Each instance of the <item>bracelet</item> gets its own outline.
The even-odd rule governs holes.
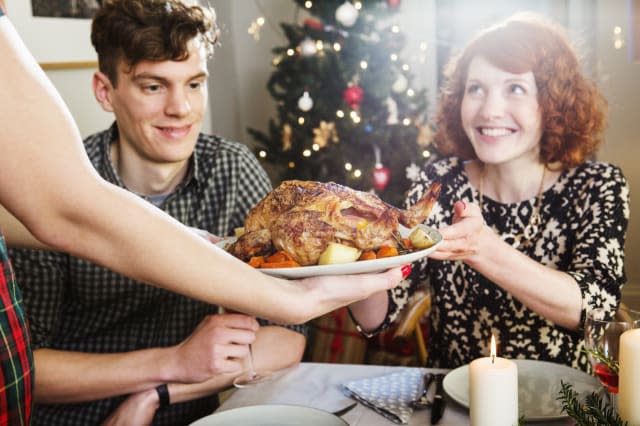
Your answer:
[[[159,399],[159,408],[162,408],[170,405],[170,397],[167,384],[158,385],[155,389],[158,395]]]

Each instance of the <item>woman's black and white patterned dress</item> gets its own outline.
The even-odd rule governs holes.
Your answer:
[[[429,364],[453,369],[488,353],[487,347],[493,332],[500,343],[500,355],[507,358],[536,359],[554,362],[588,370],[588,361],[582,350],[582,333],[560,327],[530,310],[504,290],[461,261],[429,261],[414,265],[413,279],[419,282],[428,279],[432,293],[432,334],[429,339]],[[582,320],[587,309],[603,307],[615,312],[621,296],[621,288],[626,280],[623,265],[625,236],[629,215],[629,193],[627,183],[620,169],[609,164],[590,162],[575,168],[564,171],[554,185],[542,194],[541,212],[542,226],[539,233],[518,249],[528,256],[549,267],[569,273],[579,285],[582,295]],[[455,158],[448,158],[427,166],[409,193],[408,202],[412,204],[422,197],[434,180],[443,183],[439,202],[426,223],[437,228],[451,223],[454,203],[459,200],[478,202],[479,194],[470,184],[461,161]],[[527,225],[536,203],[536,197],[519,203],[503,204],[485,197],[482,204],[485,222],[500,235],[518,235]],[[393,320],[408,295],[404,288],[392,293],[388,321]]]

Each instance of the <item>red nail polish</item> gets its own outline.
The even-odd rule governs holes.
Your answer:
[[[403,279],[407,278],[410,274],[412,270],[412,265],[410,264],[405,264],[407,265],[403,265],[401,269]]]

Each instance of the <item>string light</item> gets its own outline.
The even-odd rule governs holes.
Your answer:
[[[293,56],[295,53],[294,49],[290,48],[288,50],[287,48],[286,54],[289,56]]]
[[[356,178],[360,178],[362,174],[361,170],[360,169],[356,169],[353,173],[353,176]]]
[[[336,41],[333,45],[333,47],[334,51],[338,52],[341,51],[341,45],[337,42]]]
[[[312,146],[313,151],[317,151],[315,152],[319,151],[320,147],[318,144],[314,143]]]
[[[261,16],[251,23],[247,31],[253,38],[256,41],[260,40],[260,32],[262,28],[265,23],[265,18]]]
[[[311,150],[307,149],[305,149],[302,154],[305,157],[310,157],[312,153],[311,154]]]
[[[399,33],[400,31],[400,29],[398,25],[394,25],[391,27],[391,31],[394,33]]]
[[[402,70],[405,71],[409,71],[410,68],[408,64],[407,65],[406,63],[402,65]]]
[[[305,8],[309,9],[312,8],[313,4],[312,1],[306,1],[304,4]]]
[[[262,158],[266,158],[267,156],[267,155],[266,151],[262,150],[260,151],[259,152],[259,157]]]
[[[337,110],[336,112],[336,116],[340,118],[344,118],[345,115],[343,111],[341,110]]]
[[[430,151],[426,150],[424,150],[422,154],[424,158],[429,158],[431,155]]]
[[[305,121],[304,117],[299,117],[297,121],[299,125],[303,125]]]
[[[295,162],[291,161],[288,163],[288,167],[292,169],[295,168],[296,165]]]
[[[368,63],[364,60],[363,59],[360,63],[361,70],[362,69],[364,70],[367,69],[368,65]]]
[[[391,62],[392,60],[394,62],[398,60],[398,55],[394,53],[393,52],[390,56]]]
[[[316,49],[320,51],[324,49],[324,44],[322,40],[317,40],[316,43]]]
[[[356,1],[354,4],[354,6],[356,9],[357,10],[361,10],[362,8],[362,3],[360,1]]]
[[[345,162],[345,170],[350,171],[351,171],[353,167],[351,163],[347,162],[346,164]]]
[[[622,28],[619,26],[615,26],[613,29],[613,38],[614,48],[618,50],[622,48],[624,45],[624,38],[622,35]]]
[[[414,90],[410,88],[411,89],[408,89],[406,93],[407,93],[407,96],[412,97],[415,95],[415,91]]]

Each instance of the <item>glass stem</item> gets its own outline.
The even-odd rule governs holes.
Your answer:
[[[248,347],[249,349],[249,355],[248,359],[249,363],[249,376],[253,378],[253,377],[257,376],[257,373],[255,369],[254,364],[252,346],[250,343]]]

